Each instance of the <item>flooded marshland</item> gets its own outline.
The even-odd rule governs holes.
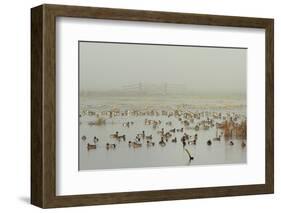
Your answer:
[[[128,168],[184,166],[201,165],[228,164],[246,163],[246,155],[247,151],[246,140],[246,106],[244,102],[238,99],[206,99],[196,98],[157,96],[153,97],[113,97],[80,97],[80,111],[79,120],[80,124],[79,139],[79,170]]]
[[[130,43],[114,42],[87,41],[79,41],[79,52],[79,170],[134,168],[232,164],[247,163],[247,118],[246,111],[247,81],[247,48],[241,47],[216,47],[169,44]]]

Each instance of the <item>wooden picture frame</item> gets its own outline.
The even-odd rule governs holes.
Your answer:
[[[119,9],[55,5],[45,4],[31,9],[31,203],[39,207],[46,208],[74,206],[126,203],[171,200],[216,197],[261,194],[274,193],[274,23],[273,19],[241,17],[209,15],[163,12]],[[241,185],[201,188],[148,191],[139,191],[131,192],[60,196],[56,196],[56,66],[56,17],[65,17],[118,20],[169,23],[203,25],[257,28],[265,29],[266,39],[265,43],[266,47],[265,59],[266,63],[266,135],[265,139],[266,143],[265,156],[265,184],[251,185]]]

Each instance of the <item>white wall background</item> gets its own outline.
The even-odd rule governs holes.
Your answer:
[[[109,7],[152,10],[229,15],[275,18],[275,112],[275,195],[246,196],[238,197],[203,199],[176,201],[132,204],[113,205],[105,206],[53,209],[48,211],[90,212],[94,211],[103,212],[113,212],[152,211],[169,212],[173,211],[198,212],[208,211],[225,212],[247,212],[257,211],[278,212],[277,208],[281,206],[281,187],[280,182],[281,170],[280,166],[281,154],[279,142],[281,138],[281,114],[280,110],[281,102],[281,80],[279,59],[281,55],[280,48],[281,15],[279,1],[275,0],[252,1],[238,0],[168,0],[121,0],[117,1],[111,0],[81,1],[69,0],[51,1],[45,2],[37,0],[30,0],[22,1],[10,0],[1,2],[0,11],[0,23],[1,29],[0,38],[0,65],[1,69],[0,88],[1,97],[0,124],[1,141],[0,152],[0,212],[7,212],[18,210],[25,212],[38,212],[42,210],[29,204],[30,181],[30,8],[43,3],[49,3]]]

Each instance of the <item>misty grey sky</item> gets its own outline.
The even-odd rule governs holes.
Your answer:
[[[233,93],[246,94],[246,87],[247,49],[222,48],[202,47],[151,45],[109,43],[79,42],[80,64],[80,91],[100,91],[116,89],[121,89],[124,85],[141,83],[146,84],[178,84],[183,85],[187,90],[194,91],[198,91],[202,93],[219,93],[222,91],[225,93]]]

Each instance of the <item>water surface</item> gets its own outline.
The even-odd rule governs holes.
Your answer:
[[[246,143],[245,139],[235,137],[229,138],[221,137],[221,141],[214,141],[213,138],[221,134],[224,130],[218,129],[214,126],[205,131],[201,126],[198,132],[194,128],[196,124],[208,118],[213,120],[219,123],[223,122],[223,117],[228,120],[231,116],[238,115],[240,120],[246,119],[246,107],[244,101],[233,99],[220,100],[212,99],[189,99],[177,97],[173,98],[161,97],[155,98],[149,97],[144,99],[133,97],[117,97],[111,98],[99,97],[83,98],[80,99],[80,113],[79,160],[79,170],[106,169],[156,167],[184,166],[201,165],[228,164],[246,163],[246,159],[247,147],[242,146],[242,142]],[[182,112],[201,113],[200,119],[194,119],[194,122],[185,127],[179,119],[179,116],[172,116],[162,115],[162,111],[167,112],[173,112],[176,110]],[[183,127],[183,132],[178,132],[172,133],[172,138],[177,138],[176,144],[169,139],[164,148],[158,144],[161,139],[159,132],[163,127],[165,132],[174,128],[179,129]],[[143,130],[146,135],[152,135],[154,146],[148,146],[145,139],[141,138],[140,142],[143,146],[136,148],[129,146],[128,141],[135,141],[136,135],[142,133]],[[196,144],[188,144],[184,147],[180,140],[184,133],[188,134],[193,139],[196,133],[198,137]],[[145,119],[151,120],[162,121],[155,129],[152,125],[145,125]],[[120,135],[126,134],[126,140],[117,140],[111,137],[117,130]],[[89,125],[89,122],[95,122],[99,118],[105,119],[105,124],[99,125]],[[112,149],[106,149],[106,143],[116,144],[116,148]],[[92,149],[88,150],[87,143],[92,144],[96,144],[96,149]],[[190,160],[188,155],[184,149],[188,150],[195,159]],[[219,113],[223,114],[220,119],[216,119],[212,116]],[[112,110],[118,112],[115,116],[111,116],[108,112]],[[94,143],[93,138],[96,137],[100,140]],[[207,145],[208,140],[212,140],[212,145]],[[123,124],[128,122],[134,122],[128,126]],[[166,122],[172,122],[172,125],[167,125]],[[86,136],[86,140],[81,139],[82,136]],[[154,110],[154,114],[148,113]],[[138,112],[140,114],[133,113],[133,111]],[[229,144],[232,140],[233,145]]]

